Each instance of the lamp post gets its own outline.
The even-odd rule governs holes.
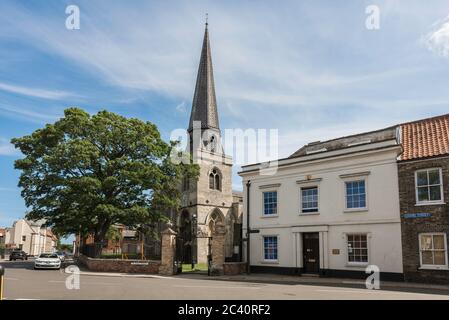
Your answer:
[[[197,240],[197,214],[193,212],[192,216],[191,235],[191,268],[193,271],[196,260],[196,256]]]

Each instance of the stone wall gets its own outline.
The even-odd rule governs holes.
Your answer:
[[[133,273],[138,273],[155,274],[159,273],[160,261],[144,260],[132,260],[110,259],[95,259],[80,255],[79,259],[80,263],[84,265],[89,271],[106,272]]]
[[[223,268],[224,274],[227,275],[236,275],[241,274],[246,272],[246,262],[226,262],[228,263],[224,263]]]
[[[399,186],[401,214],[401,220],[403,255],[404,276],[406,281],[415,281],[432,283],[449,283],[449,270],[426,270],[420,269],[420,260],[419,233],[436,232],[441,232],[446,233],[446,237],[449,238],[449,158],[434,158],[425,160],[409,162],[401,162],[398,164]],[[446,203],[437,205],[416,206],[415,185],[415,171],[421,169],[435,168],[442,168],[444,197]],[[430,213],[431,217],[417,218],[405,218],[404,215],[409,213]]]
[[[223,268],[225,261],[225,242],[226,230],[225,225],[221,223],[216,223],[214,233],[211,240],[211,250],[212,258],[211,275],[221,275],[224,273]]]
[[[162,243],[161,262],[159,270],[159,273],[165,275],[173,275],[177,272],[174,267],[174,263],[176,247],[176,237],[177,233],[170,228],[168,228],[162,232]]]

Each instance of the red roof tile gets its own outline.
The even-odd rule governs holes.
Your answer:
[[[403,149],[403,153],[399,159],[403,161],[449,154],[449,114],[421,120],[400,125],[401,131],[401,138]]]

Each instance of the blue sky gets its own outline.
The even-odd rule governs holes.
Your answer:
[[[167,140],[172,130],[187,127],[204,29],[204,16],[208,11],[217,96],[221,128],[279,128],[279,156],[287,156],[305,143],[380,128],[402,122],[449,112],[449,91],[446,86],[449,69],[449,2],[432,0],[431,5],[420,0],[386,1],[150,1],[61,1],[1,0],[0,8],[0,226],[8,226],[23,215],[26,209],[17,186],[19,173],[13,169],[13,161],[21,156],[8,144],[11,138],[26,135],[61,116],[65,107],[78,106],[92,113],[102,109],[154,122]],[[81,29],[68,31],[65,27],[65,7],[71,4],[78,5],[81,11]],[[365,26],[365,7],[372,3],[380,8],[380,30],[368,30]],[[235,188],[241,188],[235,167],[233,183]]]

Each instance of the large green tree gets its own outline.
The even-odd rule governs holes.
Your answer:
[[[65,116],[53,124],[49,124],[27,136],[12,139],[12,143],[26,156],[22,159],[16,160],[15,168],[21,170],[19,185],[22,189],[22,195],[30,210],[26,217],[33,220],[44,219],[60,236],[80,232],[84,235],[93,234],[95,241],[103,241],[110,227],[117,222],[132,227],[146,227],[166,219],[165,215],[170,209],[177,210],[180,201],[179,184],[183,177],[197,178],[198,174],[198,167],[194,165],[176,164],[170,161],[170,153],[175,144],[163,142],[157,128],[154,124],[133,118],[129,119],[107,111],[102,111],[92,116],[78,108],[65,109]]]

